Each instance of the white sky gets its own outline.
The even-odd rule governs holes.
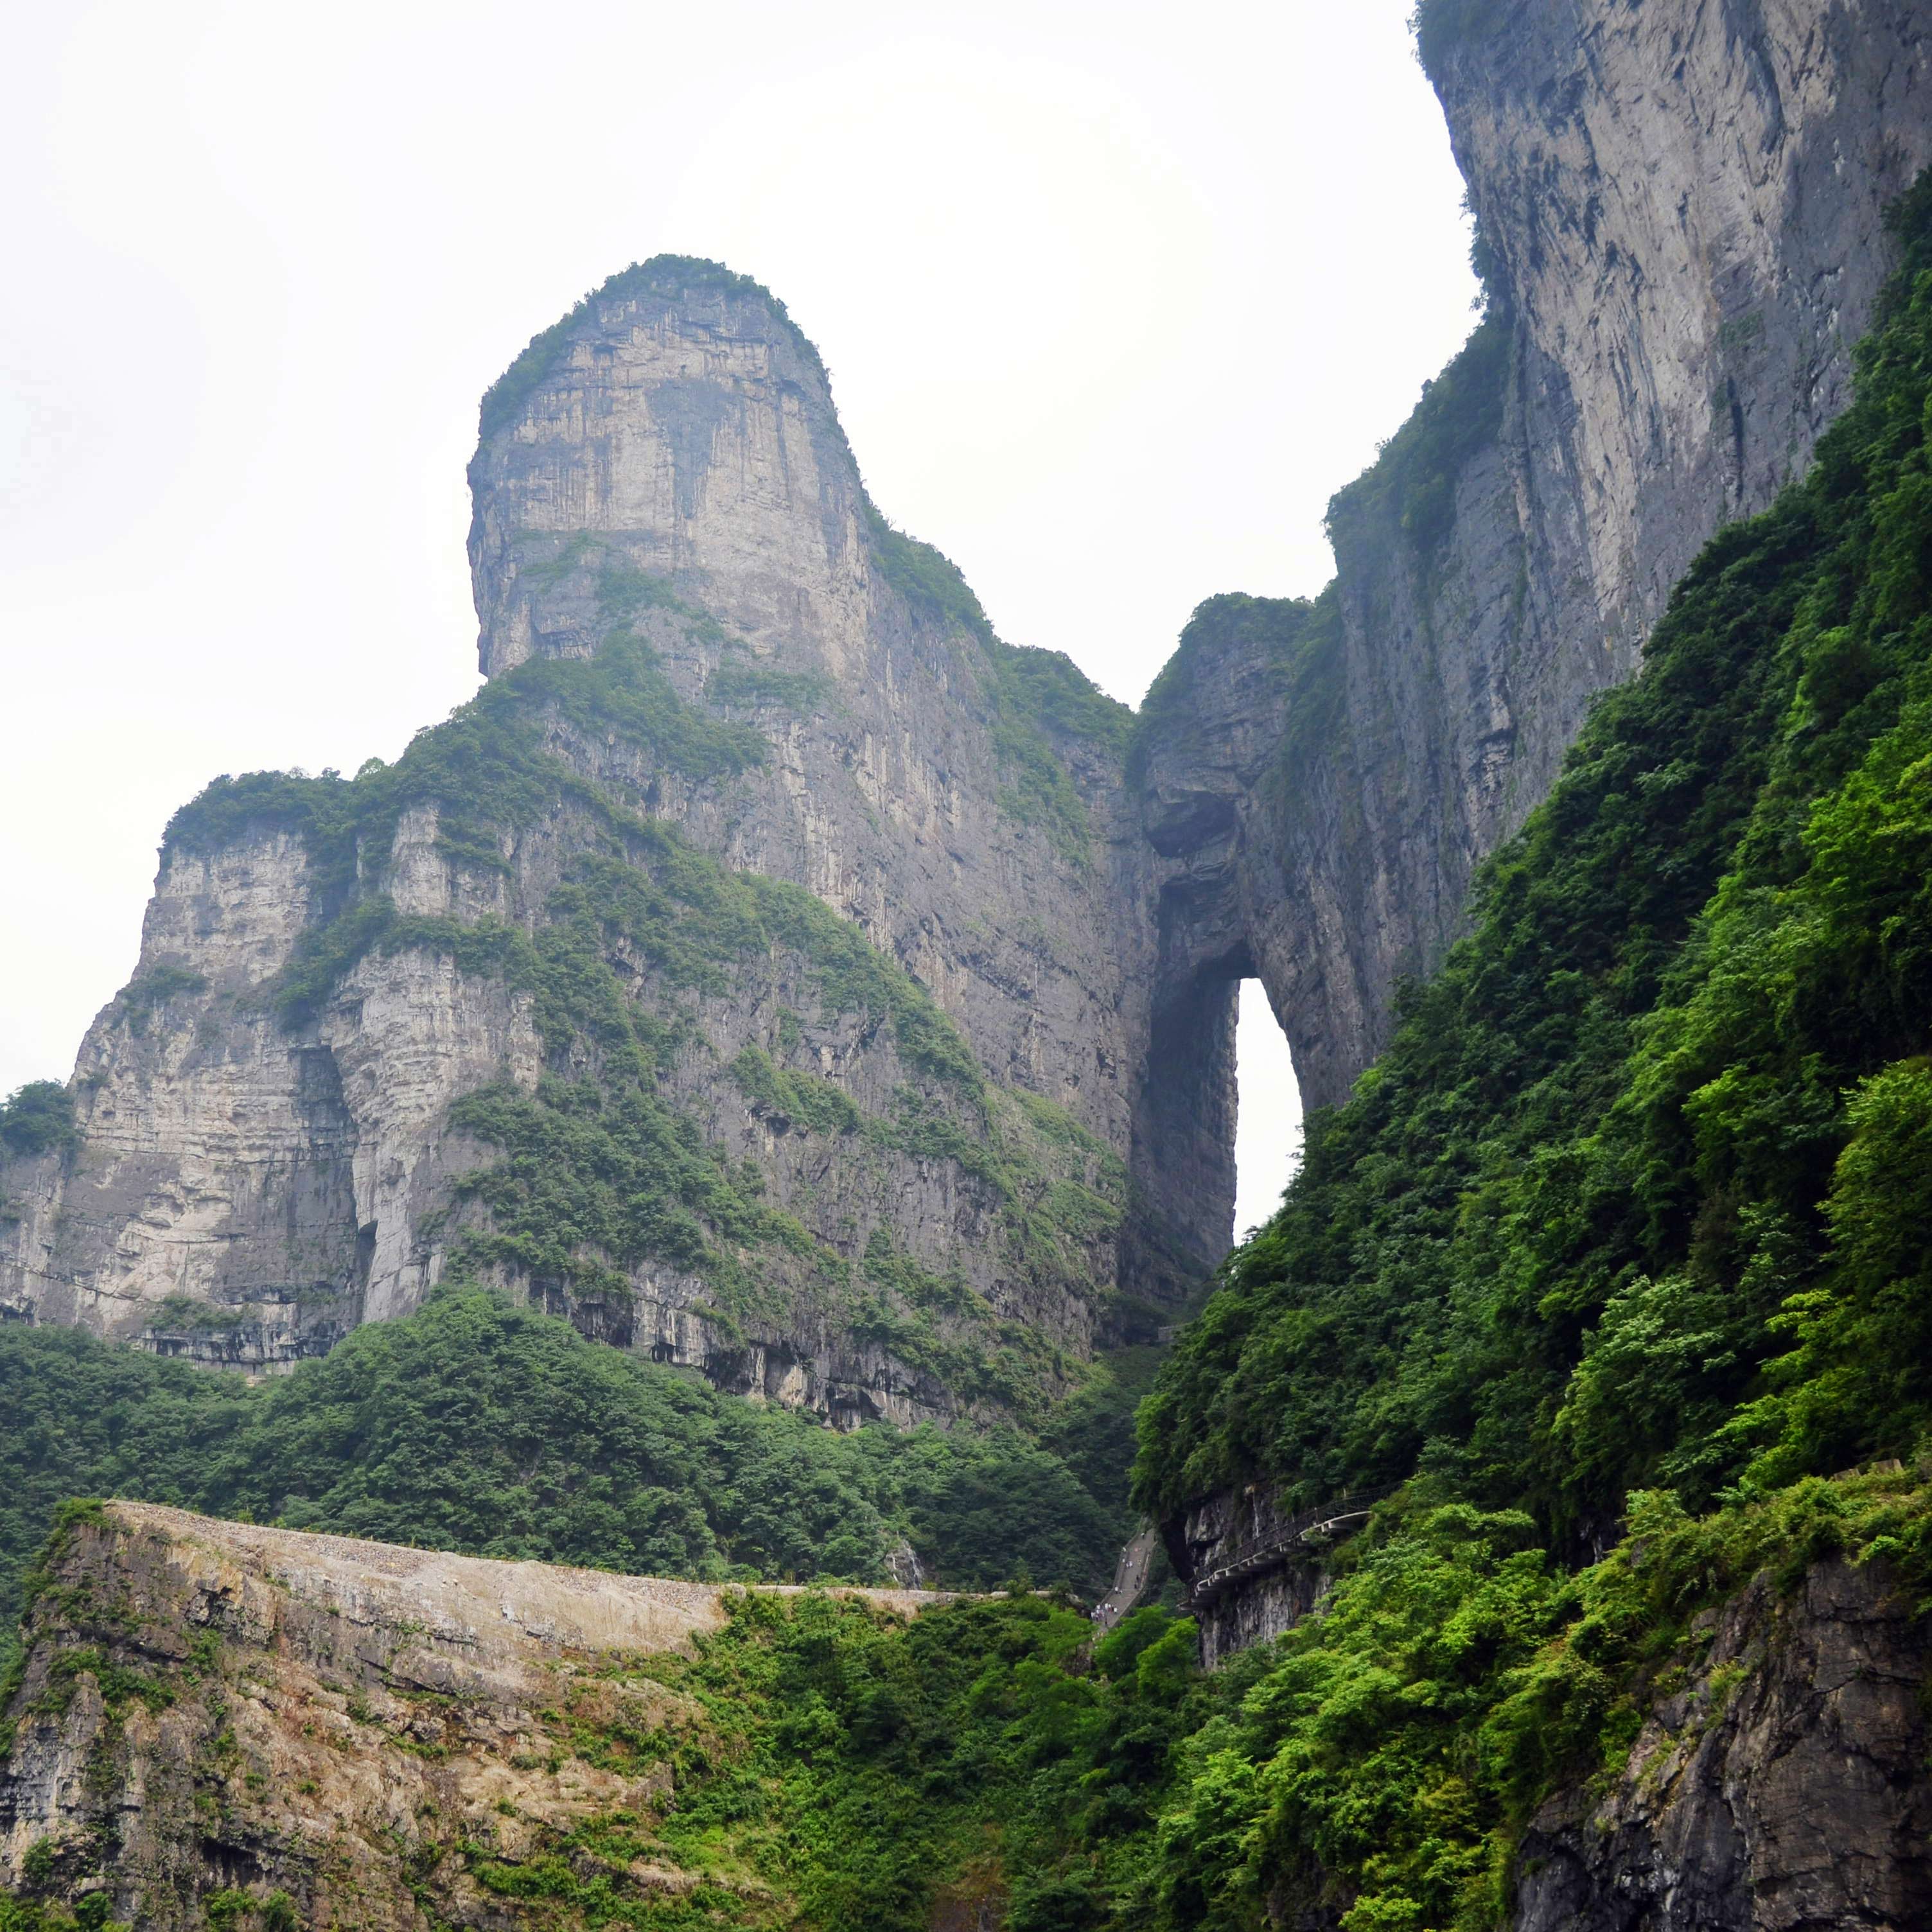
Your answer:
[[[1133,0],[710,4],[346,0],[328,7],[85,1],[10,10],[0,161],[0,1088],[68,1072],[82,1030],[130,972],[162,825],[214,772],[388,758],[475,688],[474,632],[463,547],[477,398],[530,336],[615,268],[664,249],[715,256],[768,283],[824,352],[853,443],[881,508],[959,562],[1006,638],[1066,650],[1106,688],[1136,701],[1198,601],[1216,590],[1312,593],[1330,571],[1319,518],[1468,332],[1472,294],[1457,180],[1437,106],[1410,54],[1404,0],[1241,0],[1186,10]],[[1240,1226],[1264,1216],[1284,1180],[1293,1091],[1256,999],[1245,1003]]]

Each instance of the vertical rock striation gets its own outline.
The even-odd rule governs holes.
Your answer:
[[[1226,1246],[1228,1188],[1186,1186],[1192,1166],[1227,1172],[1220,1120],[1172,1122],[1198,1160],[1136,1139],[1152,964],[1116,907],[1134,898],[1142,843],[1119,780],[1126,716],[1061,658],[1004,646],[945,560],[890,529],[868,502],[813,350],[763,289],[710,264],[667,258],[617,276],[533,345],[485,401],[471,544],[486,692],[389,767],[336,778],[221,780],[171,824],[136,978],[90,1031],[74,1084],[80,1146],[20,1171],[2,1295],[16,1316],[83,1324],[170,1352],[263,1367],[326,1348],[350,1324],[407,1312],[451,1268],[506,1281],[606,1338],[842,1420],[1022,1411],[1065,1382],[1102,1336],[1148,1330]]]
[[[1166,865],[1150,916],[1162,937],[1160,1013],[1214,1013],[1231,969],[1258,974],[1290,1040],[1306,1102],[1336,1103],[1388,1037],[1394,986],[1436,965],[1454,936],[1474,868],[1544,798],[1595,693],[1630,675],[1672,586],[1718,527],[1766,506],[1848,400],[1852,353],[1889,265],[1883,210],[1932,159],[1932,20],[1905,0],[1837,0],[1825,7],[1564,0],[1532,8],[1433,0],[1421,10],[1422,40],[1478,220],[1490,313],[1373,467],[1330,506],[1337,577],[1312,604],[1223,596],[1202,606],[1139,718],[1132,767],[1150,837]],[[1199,1499],[1167,1532],[1184,1579],[1225,1570],[1242,1540],[1234,1526],[1274,1508],[1266,1484]],[[1277,1634],[1304,1605],[1273,1570],[1216,1598],[1209,1626],[1216,1652]]]
[[[1473,868],[1543,798],[1594,693],[1630,676],[1673,584],[1721,524],[1765,508],[1847,400],[1851,353],[1888,266],[1882,212],[1932,158],[1932,24],[1912,0],[1564,0],[1522,8],[1480,0],[1428,0],[1421,38],[1477,218],[1491,314],[1370,470],[1330,506],[1337,577],[1315,606],[1217,598],[1204,606],[1148,704],[1146,823],[1161,854],[1180,865],[1189,911],[1168,970],[1217,984],[1228,959],[1258,973],[1290,1039],[1307,1101],[1334,1103],[1386,1041],[1396,980],[1431,969],[1454,936]]]

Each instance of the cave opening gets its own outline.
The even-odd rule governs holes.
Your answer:
[[[1268,1220],[1279,1206],[1282,1193],[1300,1162],[1303,1107],[1289,1045],[1259,979],[1247,977],[1239,984],[1235,1048],[1237,1102],[1234,1156],[1236,1183],[1234,1228],[1238,1242]]]
[[[1138,1294],[1169,1309],[1190,1300],[1236,1241],[1270,1216],[1300,1159],[1302,1106],[1290,1048],[1244,940],[1174,974],[1169,994],[1155,1006],[1136,1131],[1134,1173],[1165,1234],[1125,1258],[1124,1271]]]

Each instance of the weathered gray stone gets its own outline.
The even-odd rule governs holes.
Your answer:
[[[1766,507],[1848,400],[1852,352],[1889,264],[1882,211],[1932,158],[1932,16],[1910,0],[1832,0],[1828,5],[1558,0],[1499,11],[1507,26],[1458,50],[1437,80],[1473,207],[1496,254],[1510,340],[1493,428],[1453,470],[1454,523],[1432,549],[1404,526],[1411,500],[1400,492],[1345,492],[1332,523],[1339,570],[1329,606],[1224,598],[1204,607],[1154,695],[1139,772],[1149,836],[1172,869],[1157,878],[1162,1012],[1175,1033],[1224,1022],[1231,974],[1258,973],[1290,1040],[1306,1104],[1337,1103],[1387,1039],[1395,982],[1435,966],[1455,935],[1472,872],[1545,796],[1595,694],[1630,675],[1672,586],[1718,526]],[[1271,1575],[1217,1605],[1216,1625],[1248,1642],[1277,1634],[1306,1604]],[[1220,1560],[1211,1538],[1190,1556],[1179,1522],[1168,1531],[1183,1578]],[[1234,1520],[1239,1496],[1198,1498],[1189,1521]]]
[[[1932,1786],[1926,1775],[1928,1730],[1923,1693],[1929,1658],[1925,1623],[1886,1566],[1828,1562],[1810,1570],[1799,1593],[1781,1600],[1764,1580],[1700,1622],[1708,1645],[1684,1688],[1655,1704],[1614,1786],[1600,1798],[1579,1790],[1545,1806],[1522,1840],[1514,1927],[1519,1932],[1799,1932],[1827,1926],[1904,1929],[1932,1921]]]

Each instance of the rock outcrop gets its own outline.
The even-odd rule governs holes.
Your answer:
[[[0,1894],[80,1903],[104,1894],[113,1921],[156,1932],[216,1924],[386,1928],[552,1923],[548,1868],[595,1881],[616,1902],[676,1901],[701,1889],[732,1922],[762,1922],[763,1890],[746,1875],[682,1868],[666,1855],[591,1854],[572,1835],[600,1821],[646,1835],[674,1799],[674,1749],[705,1738],[704,1708],[637,1666],[725,1623],[725,1588],[478,1559],[223,1522],[154,1506],[116,1504],[67,1526],[35,1611],[26,1672],[4,1716],[9,1732],[0,1773]],[[846,1592],[902,1616],[944,1599],[916,1592]]]
[[[1927,1775],[1926,1670],[1932,1658],[1924,1622],[1883,1564],[1828,1562],[1812,1568],[1797,1593],[1781,1600],[1765,1580],[1700,1622],[1687,1682],[1654,1706],[1616,1784],[1602,1796],[1577,1792],[1544,1808],[1522,1843],[1514,1928],[1526,1932],[1793,1932],[1823,1926],[1906,1928],[1932,1920],[1932,1781]]]
[[[1279,1635],[1315,1611],[1327,1593],[1330,1579],[1327,1559],[1336,1542],[1360,1528],[1376,1496],[1340,1497],[1310,1510],[1286,1512],[1272,1484],[1257,1480],[1235,1493],[1210,1496],[1161,1527],[1169,1562],[1188,1586],[1185,1606],[1198,1624],[1202,1665],[1210,1670],[1241,1651]]]

